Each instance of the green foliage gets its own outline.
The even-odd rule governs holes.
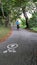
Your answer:
[[[0,17],[0,26],[3,25],[5,25],[5,19],[2,18],[4,17]]]
[[[23,25],[23,27],[26,23],[24,19],[21,19],[21,25]]]
[[[33,0],[33,2],[37,2],[37,0]]]
[[[26,5],[28,2],[32,0],[1,0],[1,2],[3,6],[4,14],[6,16],[10,15],[10,13],[12,14],[12,17],[11,20],[15,20],[20,17],[19,16],[22,13],[22,11],[20,11],[20,8],[26,7]],[[24,25],[25,23],[23,20],[22,24]],[[0,10],[1,14],[0,15],[2,15],[2,12]],[[11,10],[12,10],[12,13],[11,13]],[[35,1],[37,1],[35,0]],[[33,0],[34,1],[34,0]]]
[[[13,8],[15,9],[15,7],[21,7],[19,8],[24,7],[26,7],[27,2],[32,1],[30,0],[1,0],[2,2],[5,15],[6,16],[10,13]],[[18,11],[20,11],[19,9]],[[19,13],[18,12],[18,14],[19,14]]]
[[[31,2],[28,2],[26,6],[26,11],[27,11],[32,14],[34,12],[32,10],[36,11],[34,10],[36,10],[36,6],[35,3]]]
[[[24,28],[26,27],[26,23],[25,19],[20,19],[21,21],[21,26],[19,27]]]
[[[29,20],[29,24],[30,28],[33,27],[37,27],[37,13],[34,13],[32,18]]]
[[[37,27],[32,27],[31,29],[35,31],[37,31]]]

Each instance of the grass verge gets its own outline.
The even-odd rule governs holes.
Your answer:
[[[33,27],[28,30],[30,30],[34,32],[37,32],[37,27]],[[20,28],[25,29],[26,27],[27,26],[22,26],[24,25],[20,26]]]
[[[0,29],[0,42],[1,42],[7,39],[11,33],[11,29],[7,27],[7,28],[3,26],[1,26]]]
[[[32,27],[31,29],[37,32],[37,27]]]
[[[25,29],[26,28],[26,24],[25,26],[21,25],[20,28]]]

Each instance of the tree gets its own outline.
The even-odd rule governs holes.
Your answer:
[[[29,25],[31,29],[32,27],[35,28],[37,27],[37,12],[35,12],[32,17],[29,21]]]
[[[30,0],[12,0],[14,4],[13,7],[16,8],[14,7],[22,8],[23,13],[26,20],[26,27],[29,28],[28,20],[28,16],[26,14],[26,6],[29,1],[32,1]],[[34,0],[33,1],[34,3]]]
[[[2,0],[0,0],[0,11],[1,9],[0,14],[1,12],[0,16],[1,14],[5,20],[5,26],[7,27],[9,23],[9,19],[10,7],[7,2],[8,1]]]
[[[31,0],[17,0],[19,1],[15,0],[15,7],[17,3],[17,7],[23,8],[22,9],[23,13],[26,20],[26,27],[29,28],[28,21],[28,17],[27,17],[25,9],[26,7],[27,2]]]
[[[17,16],[14,16],[14,18],[17,18],[17,16],[19,17],[20,14],[19,13],[20,13],[20,8],[22,8],[23,13],[26,20],[26,27],[29,28],[29,25],[28,25],[28,18],[26,14],[26,6],[29,1],[32,1],[32,0],[2,0],[2,3],[3,3],[3,8],[2,8],[3,15],[6,15],[4,14],[4,11],[6,11],[7,16],[6,17],[9,17],[9,15],[12,9],[13,14],[14,14],[13,8],[14,8],[14,10],[16,10],[17,12],[16,14],[18,14]],[[8,21],[9,21],[9,18],[8,18],[8,21],[7,22],[9,23]],[[33,0],[33,2],[37,0]],[[15,9],[15,8],[17,8]],[[18,10],[18,11],[17,10]],[[6,18],[7,19],[7,18]]]

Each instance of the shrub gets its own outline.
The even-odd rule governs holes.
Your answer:
[[[33,27],[37,27],[37,13],[34,13],[32,18],[29,20],[29,24],[30,28]]]
[[[21,19],[21,25],[25,26],[26,24],[25,20],[23,19]]]

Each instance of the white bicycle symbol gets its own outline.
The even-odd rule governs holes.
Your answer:
[[[7,50],[3,51],[3,53],[11,52],[15,53],[17,51],[15,50],[18,46],[18,44],[14,43],[12,44],[7,45]]]

